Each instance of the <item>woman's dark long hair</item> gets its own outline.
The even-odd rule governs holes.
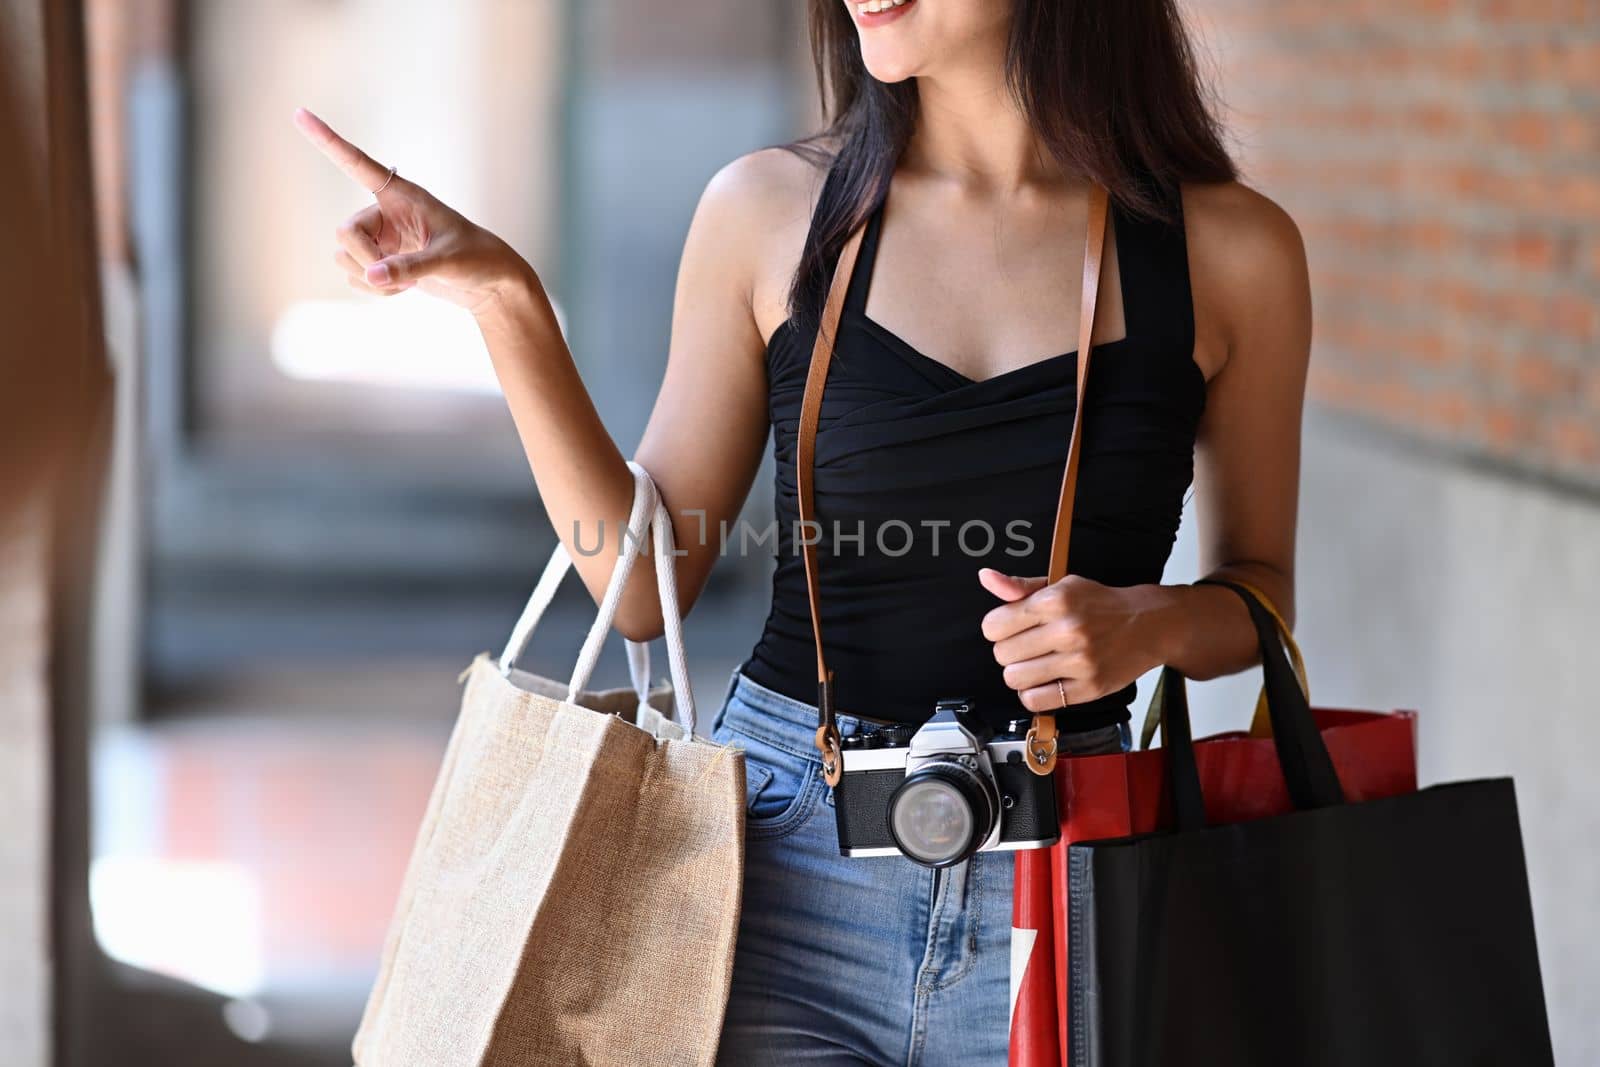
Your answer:
[[[1188,35],[1172,0],[1013,0],[1014,13],[1006,60],[1007,84],[1050,153],[1065,171],[1099,182],[1131,214],[1155,218],[1173,217],[1165,191],[1184,181],[1229,181],[1237,175],[1198,73]],[[840,0],[811,0],[809,18],[812,50],[826,123],[822,131],[784,146],[829,167],[789,297],[789,310],[808,335],[818,321],[833,267],[848,236],[886,194],[890,176],[911,135],[918,112],[914,79],[887,85],[866,72],[853,19]]]

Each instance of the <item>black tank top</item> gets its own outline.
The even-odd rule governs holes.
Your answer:
[[[1001,602],[979,584],[976,572],[985,565],[1018,576],[1044,575],[1075,403],[1076,350],[975,381],[917,350],[864,313],[881,230],[882,204],[868,220],[843,311],[816,440],[815,491],[823,635],[840,713],[921,724],[941,699],[966,699],[996,724],[1026,715],[980,629],[981,619]],[[1206,399],[1206,380],[1193,358],[1194,320],[1183,226],[1134,218],[1111,202],[1126,327],[1125,338],[1095,345],[1087,392],[1069,571],[1114,587],[1159,582],[1178,530],[1186,490],[1192,482],[1195,434]],[[773,333],[766,354],[776,464],[775,512],[778,523],[771,609],[764,630],[742,670],[757,683],[808,704],[816,701],[815,653],[797,531],[796,437],[814,332],[803,333],[790,318]],[[1063,732],[1127,721],[1135,684],[1091,702],[1075,705],[1058,719]],[[1062,300],[1078,300],[1079,278],[1063,280]],[[1173,189],[1168,200],[1181,213],[1181,200]]]

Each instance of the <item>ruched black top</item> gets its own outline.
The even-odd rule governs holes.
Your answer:
[[[966,698],[995,723],[1026,715],[980,629],[983,616],[999,602],[976,578],[983,565],[1021,576],[1044,575],[1075,405],[1077,352],[1063,353],[984,380],[972,380],[916,349],[864,313],[881,230],[882,204],[870,216],[842,315],[816,442],[815,489],[823,637],[840,713],[921,724],[941,699]],[[1194,438],[1206,398],[1206,379],[1193,359],[1194,321],[1183,226],[1135,218],[1112,202],[1110,207],[1127,331],[1125,338],[1096,345],[1089,376],[1069,571],[1114,586],[1159,582],[1174,542],[1193,469]],[[742,669],[754,682],[809,704],[817,700],[815,655],[797,527],[796,437],[814,333],[803,336],[792,318],[773,332],[766,355],[776,463],[775,502],[778,529],[771,609],[762,634]],[[1128,720],[1134,684],[1092,702],[1073,706],[1057,720],[1064,732]],[[1062,298],[1077,301],[1079,278],[1064,280]]]

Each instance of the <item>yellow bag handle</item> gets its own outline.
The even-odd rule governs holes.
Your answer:
[[[1255,585],[1230,576],[1229,581],[1245,588],[1257,598],[1273,618],[1283,641],[1303,693],[1310,699],[1309,683],[1302,652],[1289,626],[1264,592]],[[1157,728],[1161,725],[1164,709],[1163,680],[1158,678],[1141,733],[1141,748],[1148,749]],[[1258,695],[1249,731],[1249,736],[1262,739],[1272,737],[1272,726],[1264,683]]]

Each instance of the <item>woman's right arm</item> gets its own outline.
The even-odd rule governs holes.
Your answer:
[[[787,153],[764,149],[727,165],[708,184],[690,226],[678,278],[666,375],[635,458],[649,470],[671,512],[680,553],[677,570],[681,604],[687,612],[701,590],[718,553],[717,530],[737,517],[764,451],[767,427],[763,325],[775,326],[809,215],[810,167]],[[414,286],[470,310],[485,339],[545,509],[591,595],[601,598],[615,563],[619,537],[631,507],[632,481],[622,453],[600,420],[535,271],[504,242],[397,175],[369,206],[340,228],[338,260],[357,289],[388,295]],[[376,190],[389,173],[307,112],[296,117],[303,132],[365,189]],[[639,567],[629,582],[617,615],[617,629],[632,639],[654,638],[663,629],[653,575]],[[606,550],[593,552],[602,528]]]

